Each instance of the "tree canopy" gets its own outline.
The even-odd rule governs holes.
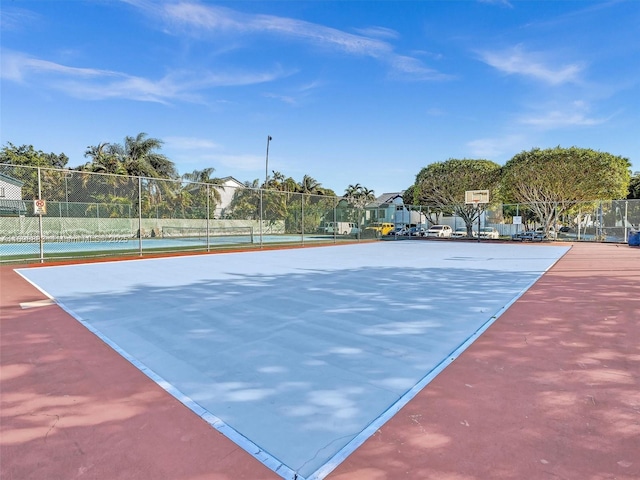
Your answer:
[[[491,198],[495,196],[500,183],[501,171],[501,166],[492,161],[483,159],[450,159],[446,161],[433,163],[422,169],[416,177],[416,182],[410,189],[413,196],[413,204],[426,206],[432,208],[436,215],[454,213],[462,218],[467,226],[467,233],[471,234],[472,225],[482,209],[474,206],[465,204],[465,191],[472,190],[489,190]]]
[[[46,153],[40,150],[36,150],[32,145],[28,145],[16,146],[10,142],[0,150],[0,163],[38,167],[57,168],[61,169],[66,167],[69,159],[64,153],[58,154],[50,153]]]
[[[629,190],[628,194],[627,199],[640,199],[640,172],[635,172],[631,178],[629,184]]]
[[[348,204],[356,208],[361,209],[368,203],[376,199],[374,190],[369,189],[363,186],[358,183],[354,185],[350,185],[345,189],[345,193],[343,197],[347,200]]]
[[[90,158],[90,162],[78,168],[84,171],[129,175],[153,178],[178,179],[178,173],[173,162],[158,152],[163,144],[161,140],[148,137],[146,133],[139,133],[136,137],[126,136],[123,144],[113,143],[101,143],[95,146],[88,146],[84,156]]]
[[[576,203],[593,201],[625,198],[629,192],[630,164],[628,159],[607,153],[575,147],[565,148],[558,147],[550,149],[534,149],[517,154],[504,165],[502,180],[502,193],[505,200],[515,203],[527,203],[547,229],[555,219],[572,208]]]

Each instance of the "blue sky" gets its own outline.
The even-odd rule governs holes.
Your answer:
[[[400,191],[412,184],[417,173],[430,163],[455,158],[485,158],[503,164],[522,150],[560,146],[591,148],[631,159],[633,171],[640,171],[640,1],[625,1],[320,1],[157,1],[139,0],[1,1],[1,141],[69,155],[72,168],[85,162],[85,147],[103,142],[118,142],[142,132],[165,142],[161,152],[175,162],[180,173],[214,166],[216,176],[232,176],[241,181],[264,179],[267,136],[271,135],[268,167],[300,181],[306,173],[341,195],[349,184],[360,183],[378,193]]]

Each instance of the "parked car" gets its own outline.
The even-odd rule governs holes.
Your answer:
[[[544,235],[540,232],[532,230],[528,231],[520,232],[519,233],[512,235],[512,240],[517,241],[541,241],[545,239]]]
[[[386,234],[388,236],[404,236],[408,235],[408,230],[406,226],[398,226]]]
[[[347,235],[358,235],[359,231],[357,224],[350,222],[327,222],[324,227],[321,228],[322,233],[332,234]]]
[[[460,227],[462,228],[458,228],[454,231],[452,233],[451,237],[454,238],[468,238],[467,235],[467,231],[466,227]],[[477,237],[477,233],[475,230],[471,232],[473,237]]]
[[[421,236],[422,234],[425,230],[423,227],[415,226],[408,228],[407,235],[410,236]]]
[[[433,225],[427,230],[426,235],[428,237],[432,237],[447,238],[451,237],[452,233],[452,228],[447,225]]]
[[[379,237],[388,233],[394,229],[394,224],[385,222],[377,222],[367,226],[364,230],[363,235],[365,238],[370,237]]]
[[[480,234],[479,234],[481,239],[498,239],[500,235],[496,228],[492,227],[482,227],[480,230]]]
[[[537,232],[545,238],[551,239],[553,240],[557,239],[557,234],[554,227],[552,225],[547,232],[545,235],[544,227],[539,227],[536,229],[536,233]]]
[[[452,232],[452,238],[462,238],[467,236],[467,232],[466,228],[457,228],[456,230]]]

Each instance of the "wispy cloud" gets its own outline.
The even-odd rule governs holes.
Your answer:
[[[611,119],[614,115],[610,115],[606,117],[597,118],[589,115],[589,105],[583,101],[576,101],[563,107],[553,106],[543,110],[538,109],[540,113],[535,113],[523,115],[517,119],[520,124],[532,126],[544,130],[560,128],[578,127],[599,125],[605,123]]]
[[[236,170],[245,171],[251,171],[260,170],[264,165],[264,158],[256,155],[246,154],[241,154],[239,155],[219,155],[212,157],[212,160],[225,167]]]
[[[35,58],[12,51],[2,50],[1,61],[2,68],[0,74],[2,78],[19,82],[23,81],[30,76],[42,74],[57,74],[61,76],[65,76],[77,78],[119,77],[120,75],[114,72],[96,69],[71,67],[62,65],[52,62]]]
[[[397,32],[381,27],[357,30],[360,34],[351,33],[330,27],[297,19],[260,14],[255,15],[242,13],[226,7],[192,2],[164,3],[160,8],[155,4],[151,4],[145,1],[131,0],[128,2],[137,6],[152,16],[159,15],[170,29],[175,29],[183,33],[197,36],[227,34],[243,34],[266,35],[293,38],[310,44],[343,52],[350,55],[374,58],[390,66],[396,75],[401,73],[419,80],[440,80],[448,77],[426,66],[421,60],[396,53],[392,44],[384,40],[397,38]]]
[[[61,91],[74,98],[97,100],[112,98],[120,98],[141,101],[167,103],[177,100],[199,103],[203,102],[199,92],[213,87],[252,85],[269,82],[288,74],[278,69],[270,72],[227,72],[221,73],[183,72],[172,72],[158,79],[150,79],[107,70],[74,67],[32,57],[18,52],[2,51],[1,70],[0,74],[3,79],[21,83],[28,82],[41,82],[43,86]]]
[[[496,5],[510,8],[514,8],[513,4],[510,1],[506,0],[476,0],[480,3],[488,4],[492,5]]]
[[[396,39],[400,37],[399,33],[395,30],[389,28],[383,27],[369,27],[367,28],[362,28],[353,30],[359,34],[368,37],[373,37],[391,39]]]
[[[39,21],[40,17],[27,9],[9,7],[5,4],[1,10],[0,8],[0,29],[5,32],[12,31],[24,30],[35,23]]]
[[[499,137],[486,138],[478,139],[468,142],[467,146],[472,156],[476,158],[494,159],[502,157],[506,155],[512,155],[514,151],[521,150],[526,140],[524,136],[519,134],[512,134]]]
[[[190,151],[197,150],[203,150],[208,151],[220,148],[220,146],[214,142],[208,139],[189,137],[170,136],[165,138],[164,141],[166,146],[176,150],[186,150]]]
[[[580,74],[584,69],[584,65],[580,63],[572,63],[556,66],[551,65],[547,55],[540,52],[527,52],[520,44],[506,50],[500,51],[485,51],[479,53],[481,60],[487,64],[506,74],[530,77],[544,82],[551,85],[559,85],[567,83],[576,83],[580,81]]]

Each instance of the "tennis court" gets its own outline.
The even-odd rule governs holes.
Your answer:
[[[44,242],[43,247],[44,256],[59,255],[75,255],[86,253],[104,252],[113,254],[134,253],[141,251],[147,252],[180,250],[184,251],[197,250],[206,250],[208,246],[215,248],[227,246],[244,247],[253,245],[287,243],[301,243],[301,235],[264,235],[249,233],[245,235],[226,235],[206,237],[202,236],[190,238],[185,238],[178,236],[174,238],[145,238],[141,239],[115,238],[108,240],[82,237],[70,241],[63,237]],[[11,261],[16,257],[30,256],[37,259],[40,249],[40,245],[38,241],[30,238],[29,241],[0,243],[0,261]],[[305,241],[309,243],[330,241],[333,237],[327,236],[306,236]]]
[[[382,242],[291,250],[263,251],[21,269],[17,271],[189,408],[283,478],[313,479],[325,477],[448,365],[570,248],[562,245],[544,246],[442,242]]]

